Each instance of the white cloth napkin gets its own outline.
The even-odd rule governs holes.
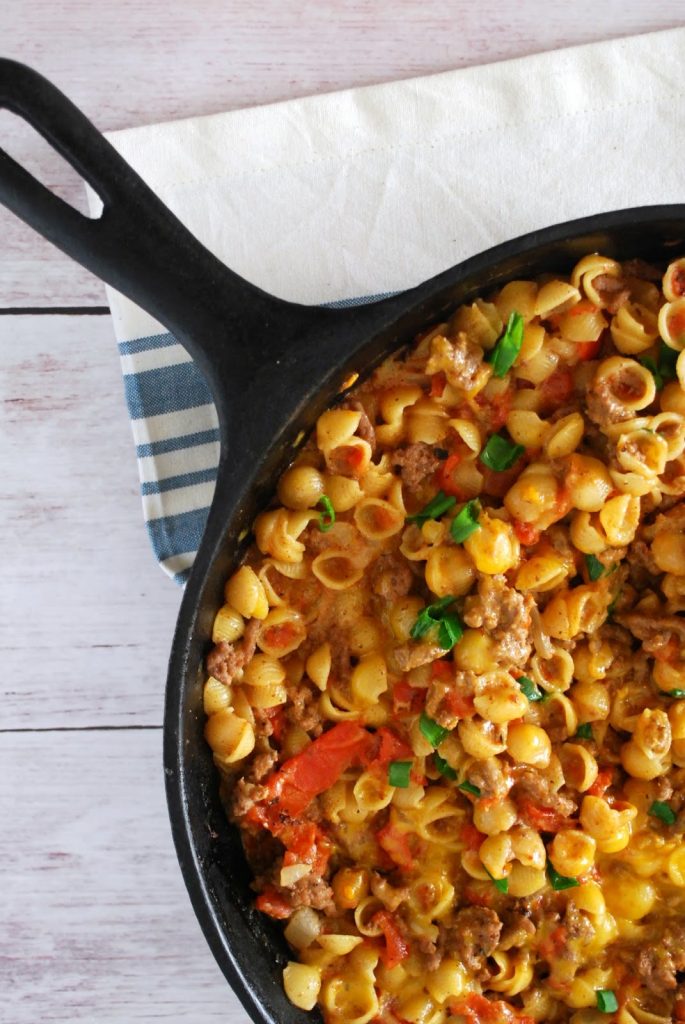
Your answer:
[[[542,54],[507,62],[211,116],[111,133],[109,139],[180,219],[222,260],[243,276],[276,295],[308,304],[347,300],[405,289],[488,247],[531,230],[576,217],[629,206],[684,201],[685,181],[680,134],[684,28]],[[155,551],[164,569],[182,583],[188,575],[210,505],[218,460],[217,418],[207,387],[182,347],[154,320],[115,291],[109,290],[140,470],[145,517]]]

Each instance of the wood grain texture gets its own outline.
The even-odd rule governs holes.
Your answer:
[[[676,26],[684,21],[680,0],[657,0],[647,6],[643,0],[577,0],[570,8],[566,0],[532,0],[506,4],[493,0],[394,0],[193,0],[152,0],[144,4],[129,0],[95,4],[82,0],[24,0],[0,5],[0,34],[4,55],[32,64],[62,87],[103,130],[225,110],[309,94],[499,60],[563,46]],[[57,252],[0,208],[0,305],[101,304],[103,292],[98,281]],[[75,205],[83,205],[82,188],[76,176],[32,132],[9,121],[0,117],[0,140],[27,166]]]
[[[0,738],[0,891],[2,895],[2,926],[0,930],[0,1019],[10,1024],[44,1022],[110,1024],[169,1021],[190,1024],[246,1024],[247,1017],[213,961],[192,911],[178,868],[165,816],[160,730],[142,731],[121,730],[109,733],[4,734]]]
[[[181,591],[160,572],[149,546],[142,519],[134,449],[125,406],[118,358],[109,317],[0,316],[0,348],[3,370],[0,376],[0,431],[4,465],[0,482],[0,528],[3,538],[3,575],[0,623],[0,662],[4,666],[0,686],[0,729],[69,726],[160,724],[168,654]]]

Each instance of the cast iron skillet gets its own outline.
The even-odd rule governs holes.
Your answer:
[[[295,439],[334,400],[351,370],[365,375],[388,354],[410,340],[419,329],[476,294],[514,278],[549,271],[567,271],[579,256],[597,250],[620,259],[638,256],[662,262],[684,251],[685,205],[657,206],[617,211],[551,227],[495,247],[400,295],[367,306],[342,310],[302,306],[274,298],[237,276],[207,251],[168,210],[75,106],[39,74],[20,64],[0,59],[0,105],[24,117],[65,157],[103,199],[101,219],[89,220],[57,198],[0,149],[0,200],[54,244],[159,319],[191,353],[210,384],[221,424],[221,456],[216,491],[202,543],[183,599],[170,658],[164,722],[164,766],[171,825],[181,868],[197,917],[220,967],[256,1024],[301,1024],[321,1018],[292,1007],[283,994],[280,973],[287,954],[279,929],[251,908],[250,878],[236,829],[228,824],[218,798],[216,771],[202,734],[203,658],[208,649],[213,618],[222,601],[223,582],[243,553],[253,516],[270,500],[278,474],[293,456]]]

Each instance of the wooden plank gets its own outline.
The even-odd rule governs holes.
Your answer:
[[[0,347],[4,367],[0,379],[0,434],[3,454],[0,487],[0,532],[3,538],[3,611],[0,617],[0,661],[3,665],[0,704],[0,729],[160,723],[168,652],[181,591],[158,567],[148,543],[141,510],[134,449],[124,401],[118,358],[109,316],[0,316]]]
[[[3,908],[0,935],[0,990],[2,994],[2,1019],[13,1024],[33,1024],[37,1021],[120,1024],[187,1021],[191,1024],[246,1024],[247,1018],[216,965],[193,914],[175,858],[164,803],[160,730],[6,735],[0,736],[0,888]]]
[[[150,0],[146,5],[127,0],[94,4],[81,0],[23,0],[19,17],[16,4],[0,4],[0,33],[4,54],[32,64],[58,83],[105,130],[231,109],[319,92],[484,63],[567,45],[670,27],[683,22],[680,0],[624,0],[620,5],[578,0],[570,10],[567,0],[531,0],[524,4],[503,4],[498,0],[450,0],[324,0],[303,6],[298,0],[179,0]],[[0,209],[0,305],[101,304],[103,292],[99,282],[37,237],[4,210]],[[14,154],[60,194],[82,207],[82,188],[75,175],[31,132],[9,124],[4,114],[0,118],[0,138]]]

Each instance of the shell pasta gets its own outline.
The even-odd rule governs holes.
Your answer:
[[[685,1022],[685,355],[685,257],[659,269],[638,259],[622,262],[596,253],[586,255],[565,275],[513,281],[456,309],[320,416],[312,436],[277,484],[277,498],[254,522],[254,544],[229,581],[215,620],[204,688],[205,734],[217,767],[227,813],[240,828],[259,912],[281,921],[292,953],[282,977],[287,998],[305,1012],[318,1007],[327,1024],[580,1024]]]

